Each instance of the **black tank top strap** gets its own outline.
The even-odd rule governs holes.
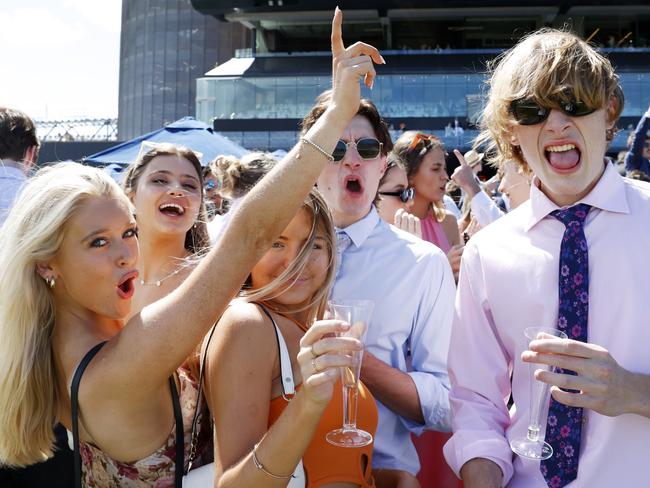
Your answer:
[[[74,460],[75,482],[75,488],[82,488],[81,475],[81,460],[79,444],[78,423],[78,392],[81,379],[86,368],[91,361],[106,343],[106,340],[96,345],[87,352],[77,367],[74,374],[71,386],[71,408]]]
[[[78,394],[80,382],[84,372],[90,362],[106,343],[106,341],[99,343],[87,352],[77,367],[74,374],[71,386],[71,407],[74,465],[75,488],[82,488],[82,473],[78,426],[79,409],[78,408]],[[176,432],[175,486],[175,488],[182,488],[182,480],[184,465],[184,440],[183,423],[179,397],[174,375],[171,375],[169,380],[173,403]]]

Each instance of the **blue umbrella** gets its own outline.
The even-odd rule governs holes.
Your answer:
[[[157,130],[83,158],[85,164],[100,166],[112,164],[127,165],[135,160],[140,150],[141,141],[149,141],[159,143],[169,143],[184,146],[202,154],[201,162],[205,166],[218,155],[229,155],[240,157],[250,152],[244,148],[215,132],[206,124],[191,117],[185,117],[161,129]]]

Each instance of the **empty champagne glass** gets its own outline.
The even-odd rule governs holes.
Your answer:
[[[550,385],[534,379],[534,372],[539,369],[549,371],[551,367],[544,364],[529,363],[530,377],[530,417],[526,437],[511,440],[510,445],[513,452],[522,457],[535,460],[544,460],[550,458],[553,453],[553,449],[540,435],[546,428],[542,429],[541,418],[544,406],[548,405],[550,397]],[[567,335],[563,332],[556,329],[540,327],[525,328],[524,334],[528,340],[555,338],[560,339],[566,339]]]
[[[354,360],[353,366],[340,368],[343,393],[343,427],[326,433],[326,440],[331,444],[342,447],[360,447],[370,444],[373,439],[371,434],[356,427],[358,392],[358,385],[363,354],[363,350],[351,353]],[[364,341],[374,306],[374,302],[370,300],[345,300],[337,302],[329,302],[329,310],[334,319],[341,320],[350,324],[350,330],[337,334],[343,337],[354,337],[362,342]]]

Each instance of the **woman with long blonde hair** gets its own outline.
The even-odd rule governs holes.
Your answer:
[[[27,184],[0,231],[0,365],[0,464],[20,467],[41,461],[52,455],[53,425],[57,420],[74,433],[77,480],[91,486],[143,487],[163,483],[180,485],[190,446],[184,440],[191,428],[193,411],[182,409],[184,386],[174,373],[215,323],[252,268],[286,225],[312,187],[355,110],[359,102],[359,76],[367,75],[368,84],[375,78],[371,60],[357,58],[365,53],[380,63],[379,53],[371,47],[335,52],[333,80],[335,100],[322,119],[243,201],[217,246],[204,257],[187,279],[175,290],[129,319],[138,255],[137,231],[132,206],[119,187],[100,170],[67,163],[42,170]],[[340,37],[341,14],[337,11],[334,27]]]
[[[278,479],[289,479],[302,458],[308,487],[325,486],[335,483],[337,487],[372,486],[371,466],[372,445],[356,449],[336,447],[325,441],[326,433],[342,425],[342,399],[339,368],[351,365],[349,353],[363,346],[357,340],[327,337],[340,330],[341,322],[323,319],[335,273],[335,239],[332,218],[321,195],[314,189],[277,240],[253,268],[241,294],[224,313],[207,348],[206,385],[208,401],[215,417],[215,455],[217,486],[277,486]],[[359,424],[364,430],[374,433],[377,422],[377,408],[371,393],[361,383],[359,394]],[[287,375],[298,389],[292,399],[286,388]]]

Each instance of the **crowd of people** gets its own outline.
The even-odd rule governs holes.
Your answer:
[[[621,175],[605,155],[625,100],[610,61],[572,33],[547,28],[526,36],[491,66],[490,88],[474,150],[453,152],[460,164],[449,177],[443,141],[418,131],[404,131],[394,143],[377,106],[360,96],[360,81],[371,89],[382,56],[373,46],[358,42],[345,47],[341,34],[342,12],[336,8],[332,25],[332,84],[303,119],[300,140],[280,162],[263,153],[219,157],[204,168],[191,148],[145,143],[119,185],[102,170],[73,163],[50,164],[28,177],[38,158],[39,143],[33,122],[20,111],[0,108],[0,456],[1,486],[173,487],[190,486],[389,487],[456,486],[452,473],[467,487],[643,486],[649,474],[647,438],[650,434],[650,362],[645,348],[648,338],[644,256],[650,236],[643,219],[650,218],[650,185]],[[358,426],[373,436],[369,446],[350,448],[329,444],[325,434],[342,424],[344,402],[340,370],[355,367],[356,352],[363,350],[357,410]],[[532,384],[551,384],[550,403],[537,406],[543,418],[541,432],[554,454],[542,462],[513,454],[512,440],[531,435]],[[332,317],[329,301],[372,300],[375,308],[364,341],[343,335],[353,325]],[[650,172],[650,108],[637,127],[626,161],[628,171]],[[566,339],[523,336],[528,327],[556,328]],[[476,175],[487,161],[497,167],[495,179],[482,183]],[[460,207],[447,195],[452,187],[460,192]]]

